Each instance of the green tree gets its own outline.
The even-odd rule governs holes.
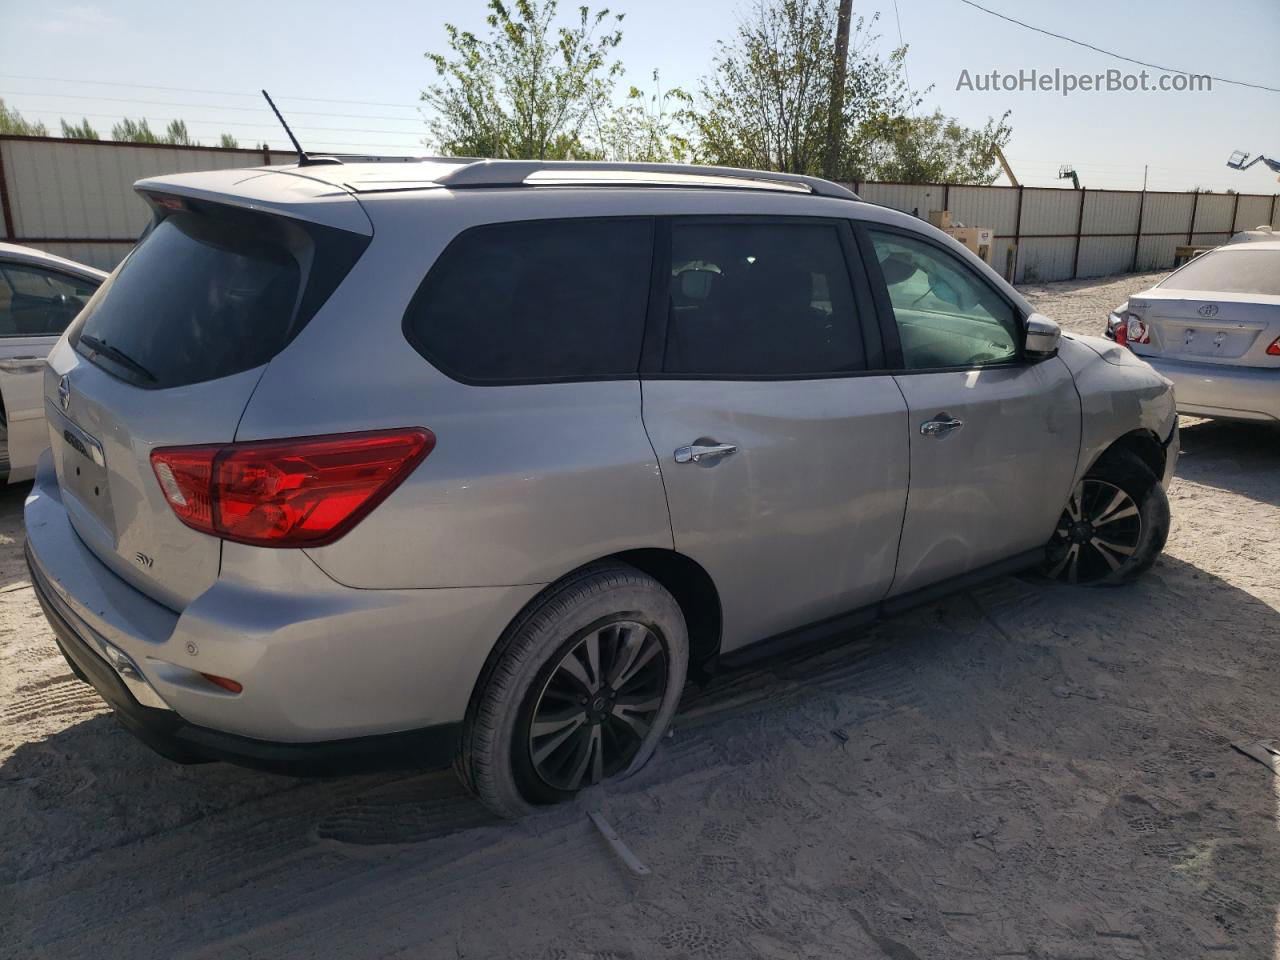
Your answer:
[[[158,134],[150,128],[149,123],[145,118],[135,121],[126,117],[112,127],[112,140],[128,142],[198,146],[198,142],[190,136],[184,121],[180,119],[170,120],[162,134]]]
[[[814,175],[823,175],[835,69],[837,6],[824,0],[756,0],[730,41],[719,43],[711,73],[700,81],[698,108],[686,111],[683,118],[693,131],[696,157],[707,162]],[[961,178],[956,182],[990,182],[995,147],[1009,140],[1008,114],[975,131],[937,114],[916,119],[911,114],[927,92],[911,91],[905,77],[906,47],[899,47],[882,58],[875,49],[877,16],[851,18],[844,95],[837,126],[841,133],[834,166],[838,179],[849,181],[880,177],[905,180]]]
[[[168,144],[181,145],[198,145],[197,141],[191,138],[188,132],[184,121],[180,119],[174,119],[169,122],[161,142]]]
[[[990,118],[983,128],[968,128],[936,109],[932,114],[916,117],[882,117],[875,123],[882,134],[871,144],[867,161],[867,178],[903,182],[935,182],[991,185],[1000,173],[996,150],[1007,145],[1012,134],[1008,111],[998,120]]]
[[[719,43],[711,72],[700,83],[700,108],[685,115],[696,135],[698,156],[714,163],[818,175],[822,169],[831,101],[831,86],[835,52],[836,8],[822,0],[759,0],[740,21],[734,39]],[[884,61],[872,48],[877,39],[865,18],[852,19],[837,171],[851,180],[862,159],[856,133],[872,116],[904,114],[916,101],[902,75],[903,50],[896,50]]]
[[[232,134],[226,133],[221,133],[219,146],[228,149],[235,149],[239,147],[238,141]]]
[[[447,24],[449,54],[427,53],[439,80],[420,95],[433,112],[428,125],[434,142],[442,152],[460,156],[537,159],[582,157],[596,154],[582,143],[587,126],[606,114],[613,85],[622,67],[611,55],[621,41],[621,16],[580,6],[571,25],[556,25],[557,0],[515,0],[510,7],[501,0],[489,0],[488,31],[483,37]]]
[[[163,142],[150,128],[148,122],[145,118],[135,121],[127,117],[112,126],[111,135],[112,140],[126,142],[149,143],[153,144]]]
[[[60,120],[62,134],[63,138],[75,139],[96,140],[100,139],[98,132],[91,125],[85,117],[80,124],[70,123],[64,119]]]
[[[0,134],[6,134],[28,136],[48,136],[50,132],[44,123],[25,120],[16,109],[7,107],[4,100],[0,97]]]
[[[671,105],[682,105],[679,113],[692,107],[693,98],[678,87],[662,92],[658,70],[653,70],[654,91],[649,93],[632,86],[623,104],[606,112],[605,116],[596,122],[598,146],[607,159],[618,161],[649,162],[682,162],[690,158],[690,142],[681,129],[676,114],[669,109]]]

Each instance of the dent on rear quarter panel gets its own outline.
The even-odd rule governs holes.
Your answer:
[[[1092,337],[1063,336],[1059,356],[1071,369],[1081,401],[1082,421],[1080,457],[1077,464],[1076,479],[1080,479],[1103,452],[1120,437],[1137,429],[1146,429],[1162,441],[1168,437],[1176,421],[1172,386],[1145,363],[1116,363],[1105,360],[1100,352],[1123,349],[1108,341]]]

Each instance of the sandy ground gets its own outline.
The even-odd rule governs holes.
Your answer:
[[[220,765],[172,766],[129,738],[58,656],[22,569],[21,488],[0,493],[0,956],[13,957],[776,958],[1275,958],[1280,890],[1277,776],[1229,747],[1232,741],[1274,739],[1280,729],[1276,663],[1280,632],[1280,432],[1187,420],[1167,555],[1144,581],[1122,590],[1044,587],[1008,578],[890,621],[823,652],[790,658],[691,694],[658,758],[635,779],[517,825],[492,821],[445,773],[298,781]],[[1047,313],[1094,332],[1108,308],[1147,283],[1140,277],[1029,288]],[[600,810],[652,874],[633,877],[588,822],[585,810]]]

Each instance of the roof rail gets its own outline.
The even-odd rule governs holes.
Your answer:
[[[436,178],[437,183],[450,189],[560,184],[584,184],[615,185],[619,183],[655,186],[700,186],[774,190],[806,191],[814,195],[849,200],[861,200],[856,193],[840,185],[820,178],[796,174],[725,167],[676,164],[587,161],[499,160],[480,160],[457,168]]]
[[[346,162],[388,163],[415,163],[426,162],[471,163],[476,162],[482,158],[434,156],[423,155],[419,156],[389,155],[362,153],[326,152],[323,156],[334,158]]]

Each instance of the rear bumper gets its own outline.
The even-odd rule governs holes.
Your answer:
[[[295,775],[332,775],[407,766],[424,768],[448,766],[456,752],[462,724],[455,723],[390,734],[321,742],[281,743],[254,739],[190,724],[170,708],[143,705],[134,694],[130,680],[108,662],[76,628],[33,561],[29,544],[25,553],[34,591],[54,634],[58,648],[77,677],[94,687],[126,729],[161,755],[181,763],[224,761],[254,768]]]
[[[1173,382],[1178,412],[1185,415],[1257,421],[1280,421],[1280,370],[1170,360],[1158,357],[1142,356],[1158,372]]]
[[[77,536],[62,504],[51,457],[46,450],[26,504],[27,560],[41,604],[75,673],[95,687],[131,731],[160,752],[176,759],[217,759],[293,772],[328,772],[386,766],[406,750],[415,766],[439,765],[450,760],[472,690],[495,640],[539,586],[426,590],[359,590],[336,584],[298,551],[276,551],[241,579],[228,572],[180,613],[156,602],[109,570]],[[232,678],[244,686],[236,695],[205,680],[205,673]]]

